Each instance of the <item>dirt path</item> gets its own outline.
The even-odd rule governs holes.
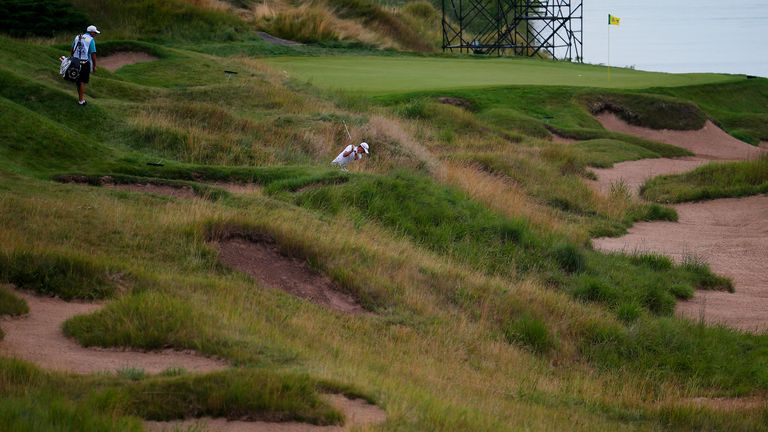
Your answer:
[[[359,399],[352,400],[338,395],[327,395],[326,397],[331,404],[345,415],[346,419],[344,426],[318,426],[304,423],[290,422],[277,423],[271,422],[228,421],[224,419],[216,419],[206,418],[169,422],[145,422],[146,429],[151,432],[159,432],[183,430],[191,429],[195,431],[222,432],[340,432],[349,431],[355,428],[365,430],[366,426],[369,426],[384,422],[386,418],[386,413],[376,406]]]
[[[169,350],[158,352],[123,351],[108,349],[84,348],[72,339],[66,338],[61,329],[64,322],[73,316],[91,313],[101,308],[100,304],[77,302],[67,302],[54,298],[37,296],[23,291],[16,291],[17,295],[25,299],[31,311],[27,316],[1,320],[0,325],[6,334],[4,340],[0,341],[0,355],[24,359],[44,368],[84,374],[128,368],[142,369],[148,373],[158,373],[171,368],[182,368],[191,372],[204,372],[225,369],[227,366],[225,362],[204,357],[197,354]]]
[[[252,276],[262,285],[275,289],[279,289],[289,293],[340,312],[353,314],[366,313],[365,309],[360,306],[352,296],[341,291],[328,276],[317,273],[310,269],[304,260],[288,257],[280,253],[276,245],[270,242],[262,241],[257,242],[241,238],[233,238],[218,241],[219,259],[224,265]]]
[[[630,229],[628,234],[620,238],[604,238],[592,240],[597,249],[608,251],[651,251],[664,254],[680,262],[687,256],[696,256],[708,263],[715,272],[732,278],[735,284],[736,293],[697,291],[692,300],[679,302],[676,310],[679,315],[698,320],[701,316],[707,323],[720,323],[739,329],[751,331],[768,331],[768,195],[734,199],[721,199],[697,203],[687,203],[674,206],[680,217],[679,222],[651,222],[639,223]]]
[[[102,67],[112,72],[124,66],[133,64],[153,61],[158,60],[158,58],[149,54],[142,52],[131,52],[119,52],[102,57],[97,57],[97,66]]]

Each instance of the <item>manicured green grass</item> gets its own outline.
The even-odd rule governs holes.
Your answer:
[[[573,147],[583,153],[586,163],[591,166],[603,168],[611,167],[614,163],[649,158],[655,158],[662,157],[658,154],[641,146],[631,144],[621,141],[609,139],[596,139],[581,142],[574,144]]]
[[[666,203],[674,203],[731,197],[738,197],[768,193],[768,157],[763,156],[757,160],[725,163],[715,163],[704,165],[690,172],[682,174],[655,177],[644,184],[641,190],[642,196],[649,200]]]
[[[616,88],[637,88],[675,86],[733,81],[741,79],[724,75],[708,74],[664,74],[614,68],[608,81],[608,69],[604,67],[528,59],[466,59],[391,57],[279,57],[267,59],[268,63],[279,70],[285,70],[292,77],[326,89],[342,90],[375,94],[474,87],[486,87],[520,85],[591,87]]]

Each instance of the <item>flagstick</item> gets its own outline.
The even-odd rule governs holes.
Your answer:
[[[611,51],[610,44],[611,30],[611,26],[609,23],[608,29],[609,27],[608,38],[608,81],[612,80],[611,79],[611,64],[610,57]]]

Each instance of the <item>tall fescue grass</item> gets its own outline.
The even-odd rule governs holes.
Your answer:
[[[738,162],[708,164],[684,174],[655,177],[644,184],[640,192],[644,198],[658,202],[673,203],[732,197],[740,197],[759,194],[768,192],[768,156],[763,156],[755,160]]]
[[[125,277],[120,271],[76,254],[63,254],[48,252],[39,252],[21,249],[0,252],[0,280],[13,284],[20,288],[33,290],[41,294],[54,295],[66,300],[75,299],[100,299],[108,297],[114,293],[119,282]]]

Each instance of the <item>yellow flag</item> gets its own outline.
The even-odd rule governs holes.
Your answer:
[[[618,26],[620,25],[620,18],[610,14],[608,15],[609,21],[609,25],[613,25]]]

